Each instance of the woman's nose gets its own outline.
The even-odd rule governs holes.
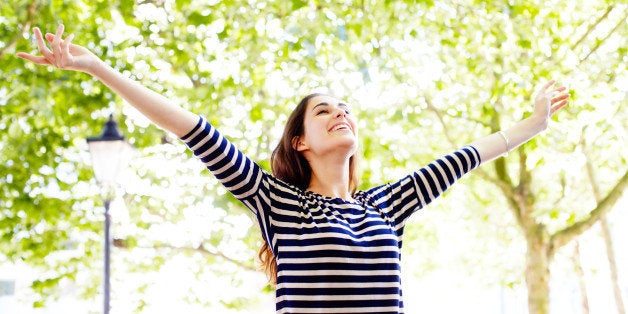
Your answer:
[[[341,117],[346,115],[346,111],[342,108],[339,107],[335,108],[336,113],[335,117]]]

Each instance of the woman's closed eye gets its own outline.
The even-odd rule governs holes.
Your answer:
[[[325,109],[323,109],[319,111],[316,114],[316,115],[327,114],[329,113],[329,110]],[[348,109],[345,109],[344,112],[345,114],[350,115],[351,113],[352,112]]]

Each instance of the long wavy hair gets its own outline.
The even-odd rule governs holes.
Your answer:
[[[314,97],[325,95],[318,93],[314,93],[306,96],[300,101],[289,117],[282,136],[277,146],[273,151],[270,159],[272,172],[275,177],[285,182],[304,190],[309,186],[311,175],[311,167],[305,157],[295,149],[299,137],[304,135],[304,122],[305,114],[309,100]],[[277,279],[277,261],[269,243],[264,238],[264,242],[260,249],[258,256],[261,263],[261,267],[265,272],[271,284],[275,286]],[[349,166],[349,190],[352,194],[356,191],[359,184],[358,167],[358,155],[357,153],[350,157]]]

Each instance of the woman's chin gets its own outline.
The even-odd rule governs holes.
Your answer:
[[[342,141],[339,141],[339,142],[336,149],[339,150],[346,150],[349,155],[354,155],[357,150],[358,146],[358,142],[355,138],[351,137],[352,138],[347,138]]]

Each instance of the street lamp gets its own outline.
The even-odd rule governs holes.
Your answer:
[[[110,231],[111,219],[109,211],[109,206],[115,195],[115,180],[119,172],[126,167],[130,146],[124,139],[117,129],[117,124],[113,119],[113,114],[110,114],[109,119],[106,123],[101,135],[97,137],[89,137],[87,141],[92,159],[92,164],[95,176],[100,185],[105,209],[105,220],[104,231],[105,235],[104,250],[104,276],[103,280],[104,290],[104,314],[108,314],[110,307],[110,252],[111,238]]]

